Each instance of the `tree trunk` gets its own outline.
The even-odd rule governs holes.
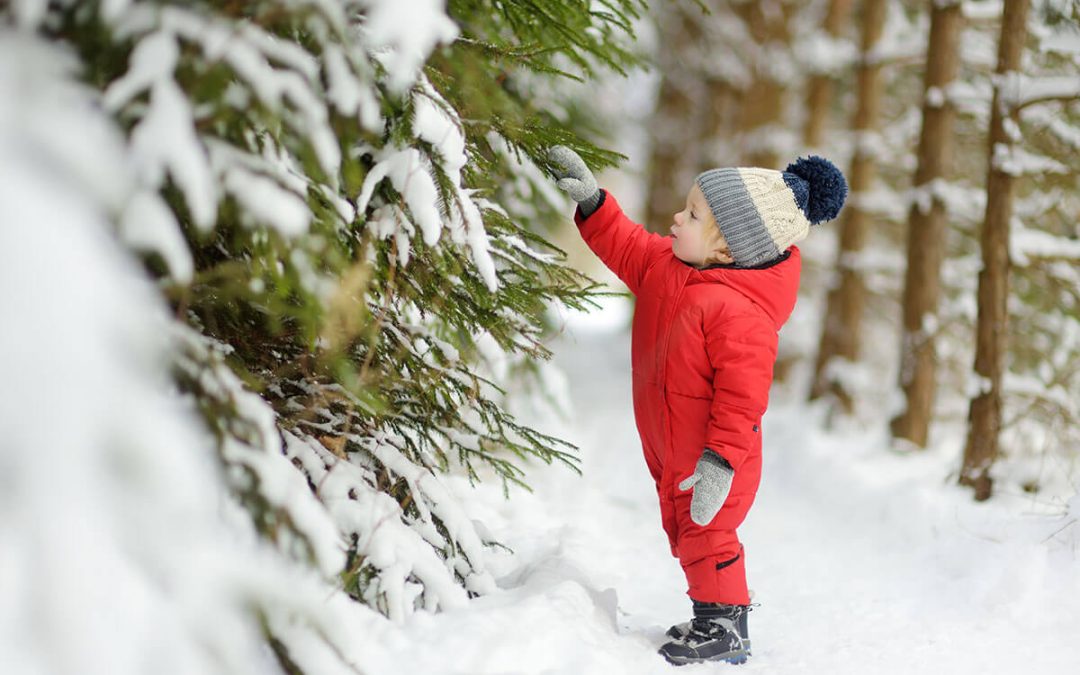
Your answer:
[[[693,50],[700,49],[700,9],[697,17],[689,15],[695,8],[685,8],[673,4],[658,4],[655,16],[661,44],[660,60],[661,80],[657,104],[649,127],[652,141],[645,211],[645,227],[651,231],[666,235],[669,230],[673,214],[682,208],[687,190],[697,168],[697,156],[691,149],[697,147],[701,134],[702,97],[694,95],[701,86],[698,75],[691,69]]]
[[[1009,266],[1009,226],[1013,205],[1013,177],[1001,169],[994,157],[1008,151],[1013,142],[1006,130],[1007,119],[1014,128],[1018,121],[1018,109],[1002,96],[1003,78],[1020,68],[1030,0],[1006,0],[1002,23],[990,126],[986,211],[981,237],[983,267],[979,275],[976,338],[975,374],[980,383],[980,393],[970,402],[969,425],[959,483],[974,488],[976,501],[988,499],[992,493],[991,469],[998,456],[1002,411],[1002,386],[1008,322],[1007,307]]]
[[[810,148],[821,147],[824,135],[824,130],[834,89],[834,76],[826,72],[819,72],[810,77],[807,92],[807,115],[804,127],[804,144]],[[847,25],[851,10],[853,0],[830,0],[824,24],[824,31],[832,38],[840,37]]]
[[[900,360],[900,384],[906,400],[906,408],[891,424],[893,437],[905,439],[921,448],[926,445],[936,386],[935,326],[927,319],[937,316],[940,291],[941,264],[944,257],[946,213],[944,204],[934,193],[934,182],[946,175],[951,162],[955,107],[944,95],[944,90],[955,78],[958,67],[958,49],[962,15],[960,4],[932,2],[930,35],[925,69],[922,125],[914,186],[929,193],[915,200],[909,212],[907,266],[902,303],[903,321]]]
[[[836,267],[839,282],[829,294],[810,396],[811,400],[832,393],[847,412],[852,409],[852,400],[841,379],[832,377],[829,365],[835,360],[853,362],[858,359],[865,287],[862,275],[857,267],[857,258],[864,245],[867,217],[858,201],[874,183],[876,172],[875,159],[858,135],[876,132],[879,124],[881,101],[881,62],[872,54],[882,34],[887,4],[885,0],[866,0],[862,9],[860,60],[857,72],[858,100],[853,129],[857,139],[849,180],[851,195],[840,222],[840,241]]]
[[[743,165],[778,169],[779,153],[771,140],[775,137],[770,128],[780,126],[783,122],[787,84],[778,80],[767,62],[772,57],[778,47],[787,47],[791,41],[787,23],[793,9],[792,4],[776,0],[736,4],[733,8],[735,14],[743,19],[756,47],[752,63],[753,81],[743,95],[739,117],[737,137],[742,146],[741,161]]]

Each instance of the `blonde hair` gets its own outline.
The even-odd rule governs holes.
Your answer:
[[[726,255],[729,259],[731,255],[730,249],[718,225],[709,229],[706,235],[706,242],[709,248],[710,253],[703,259],[702,267],[729,262],[720,259],[720,255]]]

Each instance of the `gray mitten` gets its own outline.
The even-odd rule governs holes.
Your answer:
[[[557,186],[568,194],[578,204],[583,216],[588,217],[598,208],[601,197],[595,178],[578,154],[566,146],[554,146],[548,152],[548,158],[554,166],[557,180]]]
[[[690,512],[692,521],[703,527],[713,520],[726,500],[731,488],[734,472],[733,467],[722,456],[707,448],[697,463],[693,474],[681,482],[678,487],[683,491],[693,488],[693,492]]]

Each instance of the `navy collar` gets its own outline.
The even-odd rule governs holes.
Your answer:
[[[735,263],[729,263],[727,264],[719,263],[700,268],[677,258],[681,262],[686,265],[702,271],[714,269],[758,270],[766,269],[774,266],[788,259],[791,255],[790,248],[778,257],[770,261],[747,267],[740,266]]]

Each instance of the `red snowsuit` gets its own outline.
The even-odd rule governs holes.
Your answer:
[[[779,262],[754,269],[719,267],[701,270],[674,257],[670,238],[651,233],[629,219],[608,192],[599,208],[586,219],[579,212],[574,216],[584,241],[637,297],[632,332],[633,408],[647,466],[656,483],[664,529],[687,577],[690,597],[699,601],[746,605],[749,601],[742,548],[736,533],[755,497],[761,475],[761,418],[766,409],[777,347],[778,331],[794,309],[801,266],[799,250],[793,246]],[[717,516],[706,527],[698,526],[690,518],[691,491],[678,491],[677,484],[692,474],[705,447],[714,450],[731,464],[735,473],[730,494]]]

